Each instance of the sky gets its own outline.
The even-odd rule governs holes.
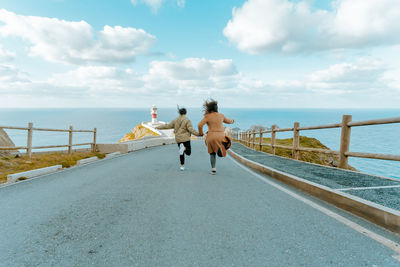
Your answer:
[[[200,107],[205,99],[214,98],[225,107],[266,108],[400,108],[400,0],[394,0],[155,0],[17,0],[0,0],[0,108],[106,107],[147,108],[154,104],[160,107],[173,107],[177,105],[189,107]]]

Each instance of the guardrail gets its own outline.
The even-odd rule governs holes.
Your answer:
[[[292,159],[299,159],[299,152],[301,151],[322,153],[329,154],[334,154],[339,156],[339,162],[338,167],[344,169],[348,169],[348,157],[354,157],[376,159],[398,161],[400,161],[400,155],[378,154],[374,153],[354,152],[349,151],[350,144],[351,128],[361,126],[380,125],[385,124],[400,123],[400,117],[354,122],[353,123],[351,115],[343,115],[342,122],[333,124],[313,126],[301,127],[299,122],[294,122],[294,126],[291,128],[278,129],[276,125],[271,126],[271,130],[249,131],[238,132],[234,133],[233,138],[234,141],[242,143],[254,149],[257,145],[261,151],[263,146],[271,146],[272,154],[276,153],[275,149],[278,148],[288,149],[292,150]],[[340,149],[339,151],[324,149],[306,148],[300,147],[299,143],[300,131],[311,130],[328,129],[331,128],[341,128]],[[293,131],[293,146],[284,146],[276,144],[276,132],[287,132],[289,131]],[[268,134],[271,133],[271,144],[263,143],[263,134]],[[257,134],[259,138],[258,143],[256,143],[256,138]]]
[[[94,128],[94,130],[74,130],[72,125],[67,129],[57,129],[35,128],[33,127],[33,123],[29,122],[27,129],[26,127],[0,126],[0,128],[6,129],[17,130],[27,130],[27,147],[0,147],[0,150],[13,150],[26,149],[26,155],[31,158],[33,149],[40,149],[57,148],[68,147],[68,153],[72,155],[72,147],[79,146],[91,145],[92,152],[95,152],[97,133],[97,128]],[[32,146],[33,131],[39,131],[62,132],[69,132],[69,138],[68,145],[61,145],[39,146],[35,146],[37,147]],[[80,132],[93,133],[93,142],[89,143],[74,144],[72,143],[73,137],[73,133],[77,133]]]

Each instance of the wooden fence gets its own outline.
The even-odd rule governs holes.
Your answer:
[[[13,150],[26,149],[26,155],[31,159],[33,149],[61,148],[66,147],[68,148],[68,153],[72,155],[72,147],[76,146],[80,146],[91,145],[92,152],[96,151],[95,150],[97,134],[97,129],[91,130],[74,130],[72,125],[67,129],[56,129],[34,128],[32,123],[30,122],[27,128],[23,127],[4,126],[0,126],[0,128],[6,129],[19,130],[27,130],[27,147],[0,147],[0,150]],[[39,146],[33,147],[32,145],[33,131],[38,131],[61,132],[69,132],[69,138],[68,145],[59,145],[43,146]],[[93,142],[89,143],[73,144],[72,142],[73,138],[73,134],[78,132],[93,133]]]
[[[373,153],[355,152],[349,151],[350,144],[351,128],[353,127],[375,125],[398,123],[400,123],[400,117],[392,118],[353,122],[351,115],[343,115],[342,122],[340,123],[324,125],[301,127],[299,122],[295,122],[292,128],[288,128],[280,129],[273,125],[270,130],[262,131],[247,131],[234,133],[233,138],[234,141],[242,143],[254,149],[258,146],[261,151],[264,146],[269,146],[272,150],[272,152],[275,156],[276,148],[291,149],[293,159],[299,159],[299,152],[301,151],[322,153],[329,154],[334,154],[339,156],[339,161],[338,168],[348,169],[348,157],[354,157],[376,159],[398,161],[400,161],[400,155],[378,154]],[[324,129],[328,129],[331,128],[341,128],[340,149],[339,151],[325,149],[309,148],[300,147],[299,143],[300,131]],[[287,132],[292,130],[293,134],[293,146],[284,146],[276,144],[276,132]],[[268,134],[271,133],[271,144],[263,143],[263,134]],[[258,135],[260,141],[256,142],[256,137]]]

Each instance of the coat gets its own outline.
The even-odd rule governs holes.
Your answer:
[[[174,129],[175,137],[176,142],[179,143],[190,141],[191,134],[198,136],[199,136],[199,133],[195,130],[194,129],[191,122],[186,116],[187,115],[181,115],[169,123],[167,124],[156,127],[158,129]]]
[[[205,114],[204,118],[199,122],[198,126],[198,130],[201,136],[203,133],[203,126],[207,123],[208,129],[206,140],[206,145],[208,148],[208,153],[218,153],[218,150],[223,146],[222,142],[230,143],[230,138],[225,135],[223,123],[231,124],[234,123],[234,119],[227,119],[222,113],[214,112],[210,112],[212,113]]]

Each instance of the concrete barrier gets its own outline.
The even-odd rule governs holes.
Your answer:
[[[53,166],[37,169],[19,173],[11,174],[7,176],[7,181],[8,183],[12,183],[18,181],[19,178],[31,178],[37,176],[48,174],[55,172],[61,169],[62,169],[62,165],[57,165]]]
[[[121,143],[101,144],[97,144],[95,149],[101,153],[111,154],[109,153],[119,152],[122,154],[150,147],[165,145],[176,143],[174,138],[168,137],[146,137],[142,139],[129,141]]]
[[[327,187],[316,183],[311,182],[293,175],[280,171],[245,158],[236,153],[231,150],[228,150],[229,154],[235,159],[244,165],[269,176],[284,183],[330,203],[336,206],[352,213],[384,227],[396,233],[400,233],[400,212],[396,210],[350,195]]]
[[[114,152],[112,153],[108,154],[104,157],[107,158],[105,159],[112,158],[121,154],[120,152]]]
[[[78,166],[81,165],[93,162],[99,160],[97,157],[91,157],[89,158],[78,160],[76,165]]]

